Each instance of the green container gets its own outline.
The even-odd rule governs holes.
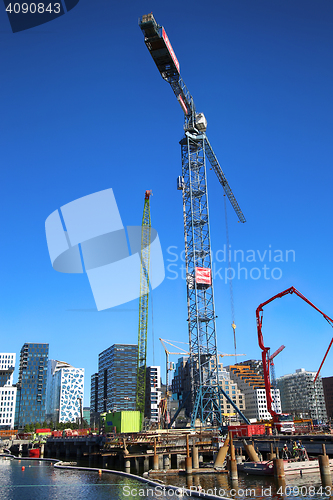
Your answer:
[[[121,411],[117,412],[110,412],[101,414],[101,423],[104,428],[106,433],[113,431],[116,426],[116,433],[125,433],[140,432],[142,425],[142,414],[138,411]]]

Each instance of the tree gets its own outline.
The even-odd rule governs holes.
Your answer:
[[[48,425],[46,421],[45,420],[42,424],[42,428],[44,429],[48,427]]]

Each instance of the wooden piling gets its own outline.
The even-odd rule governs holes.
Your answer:
[[[283,479],[285,478],[284,465],[283,459],[277,458],[273,460],[274,468],[274,477],[277,479]]]
[[[236,463],[235,448],[233,442],[232,434],[230,431],[229,435],[230,447],[230,453],[229,472],[231,481],[236,481],[238,480],[237,461]]]
[[[159,458],[156,451],[156,438],[154,438],[154,447],[153,464],[153,470],[159,470]]]
[[[329,459],[328,455],[326,453],[326,449],[325,444],[322,444],[322,449],[323,455],[319,455],[318,459],[322,484],[325,488],[327,486],[332,486],[332,482],[330,466]]]
[[[222,447],[221,446],[216,457],[214,465],[215,468],[222,468],[228,451],[229,443],[229,435],[228,435]]]
[[[185,466],[186,474],[192,474],[192,459],[190,455],[189,444],[189,436],[187,433],[186,438],[186,451]]]
[[[247,444],[246,440],[244,438],[243,442],[245,450],[247,454],[251,461],[255,462],[259,462],[259,458],[252,444]]]
[[[272,460],[276,458],[276,455],[273,450],[273,444],[271,441],[270,446],[270,453],[267,454],[267,458],[268,460]]]
[[[199,469],[199,458],[198,447],[194,444],[193,443],[192,450],[192,454],[193,468],[195,469]]]

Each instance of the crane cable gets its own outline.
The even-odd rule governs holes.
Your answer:
[[[237,357],[236,334],[235,313],[234,309],[233,286],[232,280],[233,280],[231,264],[231,256],[229,240],[228,220],[227,213],[227,209],[226,196],[224,193],[224,207],[225,211],[226,231],[227,248],[228,264],[228,279],[229,283],[230,301],[231,308],[232,324],[231,324],[233,331],[234,344],[235,356],[235,365],[237,362]]]

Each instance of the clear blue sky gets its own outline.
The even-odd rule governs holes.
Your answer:
[[[148,2],[140,0],[119,2],[82,0],[68,14],[40,27],[13,34],[3,7],[0,11],[1,109],[1,201],[2,225],[0,309],[1,351],[19,352],[24,342],[50,342],[50,358],[63,360],[86,370],[85,405],[89,405],[90,375],[97,370],[98,353],[116,342],[137,343],[138,300],[105,312],[97,312],[86,275],[58,274],[51,266],[45,239],[44,223],[49,214],[66,203],[99,190],[113,188],[125,226],[141,224],[145,189],[152,189],[151,213],[153,226],[158,230],[167,266],[174,257],[167,252],[171,245],[183,251],[182,197],[176,189],[176,178],[181,172],[179,140],[182,136],[183,114],[168,84],[163,81],[146,49],[137,18],[150,11],[165,28],[180,63],[182,75],[195,100],[197,110],[204,112],[208,121],[207,135],[248,222],[242,226],[229,207],[229,230],[232,249],[259,252],[264,261],[239,263],[249,271],[260,268],[260,279],[245,279],[245,271],[234,282],[238,351],[259,359],[255,318],[255,307],[276,293],[294,285],[328,315],[333,316],[332,238],[331,234],[333,173],[332,169],[333,3],[326,0],[247,0],[192,2]],[[286,348],[275,361],[277,376],[301,368],[317,370],[333,332],[323,318],[296,297],[289,296],[265,308],[263,337],[273,350],[285,343]],[[157,338],[187,340],[186,283],[166,269],[166,280],[153,293],[155,364],[164,364],[164,354]],[[217,274],[215,280],[218,350],[233,353],[229,287]],[[222,189],[212,171],[208,173],[213,255],[226,243]],[[286,250],[293,250],[287,262],[269,262],[268,250],[280,250],[285,261]],[[331,377],[333,350],[321,373]],[[153,362],[152,331],[150,323],[148,363]],[[218,270],[224,273],[226,262],[216,262]],[[262,267],[268,266],[265,279]]]

